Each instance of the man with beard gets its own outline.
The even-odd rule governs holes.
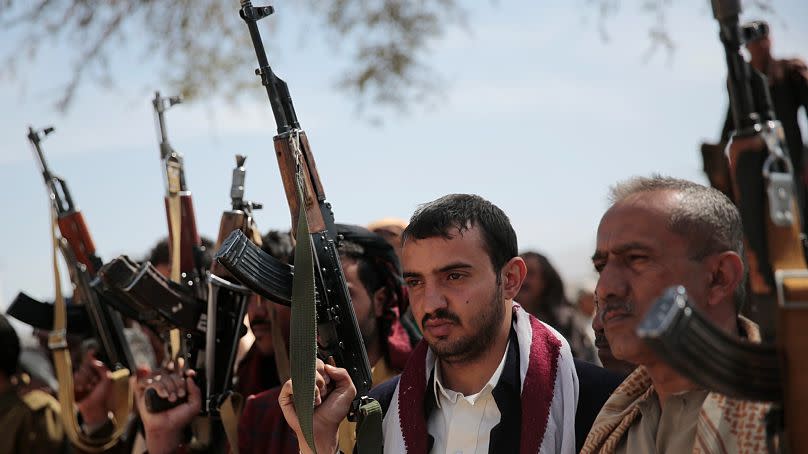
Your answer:
[[[576,449],[576,435],[581,442],[598,410],[618,381],[608,372],[591,364],[574,362],[568,344],[554,329],[534,318],[513,301],[527,273],[524,261],[518,254],[516,235],[506,215],[496,206],[476,195],[452,194],[419,207],[402,236],[402,263],[412,311],[424,335],[399,379],[388,382],[370,392],[385,410],[383,425],[384,451],[389,453],[500,452],[573,453]],[[334,453],[337,447],[337,424],[347,413],[356,392],[346,370],[318,364],[318,374],[319,386],[314,421],[315,442],[318,453]],[[303,441],[293,401],[291,380],[286,382],[279,399],[285,418]],[[302,442],[302,453],[312,451]]]
[[[729,199],[717,190],[686,181],[656,176],[650,178],[634,178],[612,189],[612,205],[602,218],[598,230],[593,263],[599,275],[596,291],[598,310],[613,357],[639,365],[615,391],[601,410],[583,447],[583,453],[638,453],[661,452],[689,453],[766,452],[765,417],[769,404],[733,399],[701,388],[675,371],[637,337],[636,328],[656,299],[671,285],[684,285],[691,300],[712,323],[730,335],[758,342],[760,338],[756,325],[737,314],[743,298],[745,274],[742,258],[743,232],[739,213]]]

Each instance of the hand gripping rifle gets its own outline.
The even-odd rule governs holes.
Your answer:
[[[236,429],[237,416],[240,411],[240,397],[232,392],[232,375],[237,351],[238,341],[245,331],[242,325],[251,291],[228,280],[231,275],[220,265],[214,264],[207,276],[207,301],[199,300],[190,288],[166,279],[148,262],[139,265],[123,255],[103,267],[95,284],[125,304],[122,309],[156,332],[164,334],[175,328],[181,332],[184,341],[186,362],[199,371],[197,381],[203,392],[203,406],[200,417],[194,422],[195,446],[215,451],[217,447],[222,447],[226,436],[233,451],[237,450]],[[219,244],[234,230],[245,232],[260,245],[261,238],[253,219],[252,210],[261,208],[260,204],[244,200],[245,157],[237,155],[231,188],[232,209],[223,212],[218,240]],[[146,407],[153,412],[164,411],[186,401],[182,399],[173,402],[160,398],[153,389],[146,389]]]
[[[720,26],[720,36],[726,53],[732,114],[736,129],[727,148],[735,200],[740,210],[745,236],[746,259],[750,269],[750,286],[754,296],[771,296],[776,302],[776,345],[751,345],[729,337],[698,315],[697,311],[686,303],[686,296],[680,292],[669,293],[656,304],[640,327],[640,335],[650,338],[662,357],[693,381],[731,396],[775,401],[776,405],[769,416],[771,433],[785,431],[785,437],[780,437],[780,450],[799,452],[808,451],[808,415],[803,411],[808,405],[808,370],[802,364],[808,355],[808,269],[806,265],[802,226],[803,218],[798,207],[793,172],[780,125],[774,116],[766,78],[747,63],[741,53],[741,44],[755,30],[744,30],[739,24],[740,0],[712,0],[713,13]],[[774,364],[771,358],[779,358],[779,364]]]
[[[96,254],[95,247],[82,214],[75,205],[64,179],[53,174],[48,167],[41,146],[42,139],[54,131],[52,127],[36,130],[29,126],[27,137],[32,146],[47,188],[55,221],[52,229],[54,248],[53,254],[56,300],[54,307],[53,330],[49,338],[49,347],[53,352],[58,379],[60,383],[59,398],[67,435],[74,444],[87,451],[100,452],[114,445],[123,433],[132,403],[128,382],[129,370],[135,364],[124,333],[122,318],[109,306],[110,302],[101,297],[91,288],[90,281],[102,263]],[[77,397],[73,393],[72,365],[66,339],[66,307],[61,292],[61,282],[56,254],[57,248],[68,265],[69,276],[73,286],[73,301],[84,305],[90,320],[92,334],[99,343],[101,358],[113,373],[113,385],[115,389],[115,429],[109,438],[90,438],[83,434],[76,419],[74,404]]]
[[[358,392],[348,417],[358,418],[357,448],[362,452],[378,452],[381,448],[381,414],[377,403],[368,397],[371,382],[371,370],[353,309],[337,251],[337,237],[331,205],[327,202],[306,135],[300,128],[286,82],[276,76],[269,65],[256,22],[273,13],[272,6],[253,7],[249,0],[242,0],[240,15],[247,25],[260,67],[256,71],[266,89],[279,134],[274,137],[274,146],[295,230],[296,245],[294,275],[291,280],[291,267],[280,263],[251,243],[240,232],[234,232],[222,245],[215,258],[245,285],[266,298],[292,307],[291,359],[292,378],[296,385],[295,399],[303,431],[310,446],[314,446],[311,415],[313,402],[314,354],[317,349],[325,357],[333,357],[337,365],[346,368]]]

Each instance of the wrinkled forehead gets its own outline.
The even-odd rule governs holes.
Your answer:
[[[663,239],[673,234],[669,228],[670,219],[681,198],[680,194],[670,191],[656,191],[633,194],[617,202],[607,210],[601,219],[597,233],[597,249],[608,248],[610,244],[620,243],[628,241],[651,240]]]

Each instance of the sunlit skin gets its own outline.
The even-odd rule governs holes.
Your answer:
[[[732,295],[742,277],[742,263],[737,254],[730,252],[715,254],[699,260],[690,257],[690,244],[686,238],[669,230],[667,226],[669,214],[677,205],[680,195],[671,191],[657,191],[634,194],[617,203],[603,215],[598,231],[596,251],[592,259],[599,276],[596,292],[598,315],[602,320],[611,351],[615,358],[645,366],[651,375],[661,403],[669,393],[692,389],[694,385],[676,373],[656,356],[636,335],[636,327],[654,302],[668,286],[684,285],[692,301],[716,324],[730,333],[737,333]]]
[[[444,382],[448,388],[467,395],[479,392],[491,376],[501,360],[507,344],[512,314],[510,307],[524,279],[527,267],[520,257],[511,258],[499,273],[500,284],[485,248],[480,230],[476,226],[461,232],[455,229],[449,232],[452,238],[434,237],[417,240],[411,238],[404,242],[402,249],[403,276],[408,289],[413,314],[424,334],[424,338],[438,357]],[[491,340],[479,339],[487,321],[498,320],[491,330]],[[481,343],[483,348],[476,348]]]
[[[628,362],[619,360],[613,355],[604,331],[602,317],[598,317],[597,311],[593,314],[592,327],[595,333],[595,345],[599,359],[604,368],[626,375],[633,371],[636,366]]]

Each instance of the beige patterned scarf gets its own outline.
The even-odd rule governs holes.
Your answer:
[[[693,448],[693,454],[746,454],[767,452],[764,418],[770,407],[769,403],[748,401],[730,398],[712,391],[705,400],[700,411]],[[627,434],[640,412],[638,403],[647,399],[654,390],[650,376],[645,368],[640,366],[615,390],[599,413],[587,438],[582,449],[581,453],[613,453]],[[743,317],[739,317],[739,325],[750,342],[760,342],[760,334],[756,324]]]

